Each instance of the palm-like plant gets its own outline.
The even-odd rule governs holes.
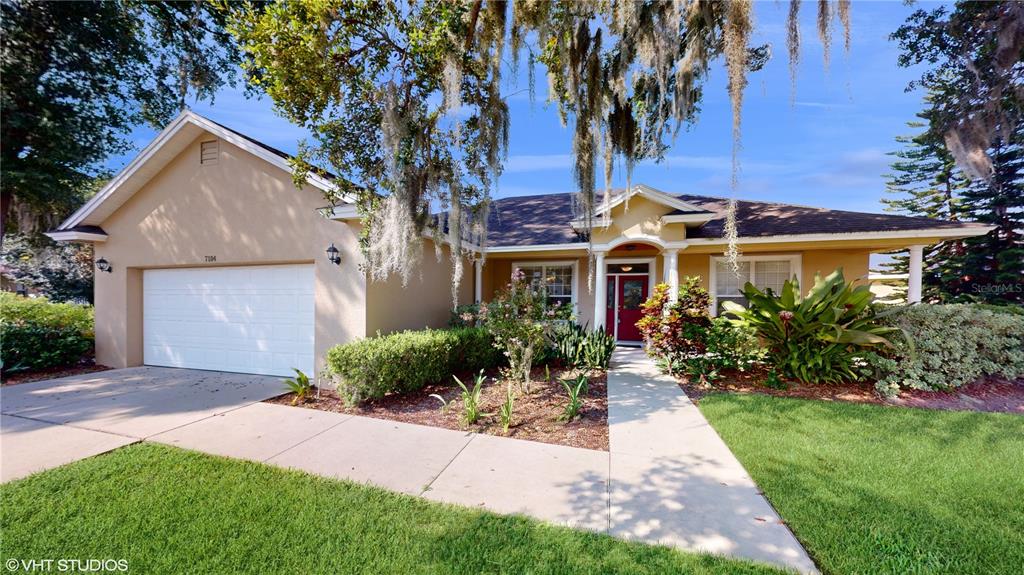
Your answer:
[[[295,379],[289,378],[284,380],[283,383],[294,395],[291,403],[294,405],[307,400],[313,387],[309,377],[303,372],[297,368],[293,368],[296,374]]]
[[[763,292],[748,282],[742,291],[750,304],[745,308],[733,302],[723,302],[726,313],[735,318],[733,322],[753,328],[768,348],[770,358],[785,375],[806,382],[837,383],[841,381],[857,379],[856,360],[872,347],[892,346],[886,336],[897,329],[882,325],[876,320],[880,316],[874,302],[874,296],[867,286],[854,286],[846,281],[840,268],[823,279],[816,275],[814,286],[802,297],[797,279],[786,281],[777,296],[770,289]]]

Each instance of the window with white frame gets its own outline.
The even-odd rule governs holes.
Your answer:
[[[748,302],[742,294],[743,287],[748,281],[761,290],[770,290],[776,294],[780,293],[785,281],[800,276],[800,255],[792,256],[754,256],[740,257],[736,269],[723,257],[713,257],[711,266],[713,309],[716,314],[721,313],[723,302],[732,301],[746,306]]]
[[[549,304],[559,302],[563,305],[572,305],[575,298],[574,288],[575,284],[575,265],[571,262],[555,262],[551,263],[531,263],[515,264],[512,268],[521,270],[524,274],[526,279],[536,288],[545,287]]]

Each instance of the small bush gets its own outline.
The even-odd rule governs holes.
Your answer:
[[[456,329],[407,331],[364,339],[331,348],[327,354],[327,373],[336,379],[339,393],[352,403],[382,397],[388,393],[418,390],[430,383],[450,382],[452,373],[486,369],[498,365],[500,356],[489,333],[480,327]]]
[[[656,285],[653,293],[642,306],[644,316],[637,324],[651,354],[672,361],[681,356],[704,353],[705,349],[705,339],[707,331],[711,324],[709,313],[710,297],[706,289],[700,286],[700,277],[685,277],[680,283],[676,302],[670,302],[670,287],[664,283]]]
[[[984,376],[997,376],[1012,379],[1024,376],[1024,316],[992,310],[980,306],[964,304],[934,305],[924,304],[898,308],[884,319],[887,324],[902,331],[894,339],[894,349],[881,351],[868,357],[869,362],[877,371],[877,388],[882,394],[895,395],[900,389],[949,390],[970,383]]]
[[[482,308],[480,304],[464,304],[458,306],[450,312],[449,327],[453,328],[476,327],[480,327],[483,323],[484,317],[481,312],[485,307]]]
[[[52,303],[44,298],[28,298],[5,292],[0,294],[0,358],[4,372],[50,368],[76,364],[94,347],[93,306],[65,303]]]
[[[583,367],[603,370],[607,370],[615,345],[614,337],[601,330],[591,330],[587,327],[571,322],[567,322],[554,329],[552,336],[552,346],[555,357],[570,367],[576,368]]]
[[[283,383],[289,391],[296,394],[292,401],[292,405],[296,405],[300,402],[306,402],[312,390],[313,386],[307,374],[296,368],[293,368],[296,374],[295,378],[286,378]]]

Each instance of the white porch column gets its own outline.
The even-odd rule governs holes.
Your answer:
[[[665,267],[665,276],[666,282],[669,286],[670,290],[670,301],[674,303],[678,300],[679,279],[678,266],[678,249],[670,249],[664,251],[663,264]]]
[[[475,274],[474,279],[474,303],[482,303],[482,268],[483,262],[479,259],[474,260],[474,270]]]
[[[907,295],[907,302],[911,304],[921,302],[922,294],[923,249],[924,245],[915,245],[909,247],[909,273]]]
[[[595,252],[595,264],[596,268],[595,279],[596,284],[594,291],[594,321],[593,323],[595,330],[602,330],[605,326],[607,298],[607,281],[605,259],[605,252]]]

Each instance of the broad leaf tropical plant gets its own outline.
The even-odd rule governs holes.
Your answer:
[[[880,316],[871,291],[867,286],[855,286],[846,282],[841,267],[823,279],[816,275],[814,286],[802,297],[797,279],[787,280],[777,296],[769,289],[762,291],[748,282],[742,290],[749,303],[746,308],[733,302],[724,302],[725,311],[737,324],[753,328],[767,347],[770,360],[785,376],[805,382],[835,383],[858,379],[856,368],[859,359],[870,349],[882,346],[892,347],[887,337],[895,328],[882,325],[878,320]]]

